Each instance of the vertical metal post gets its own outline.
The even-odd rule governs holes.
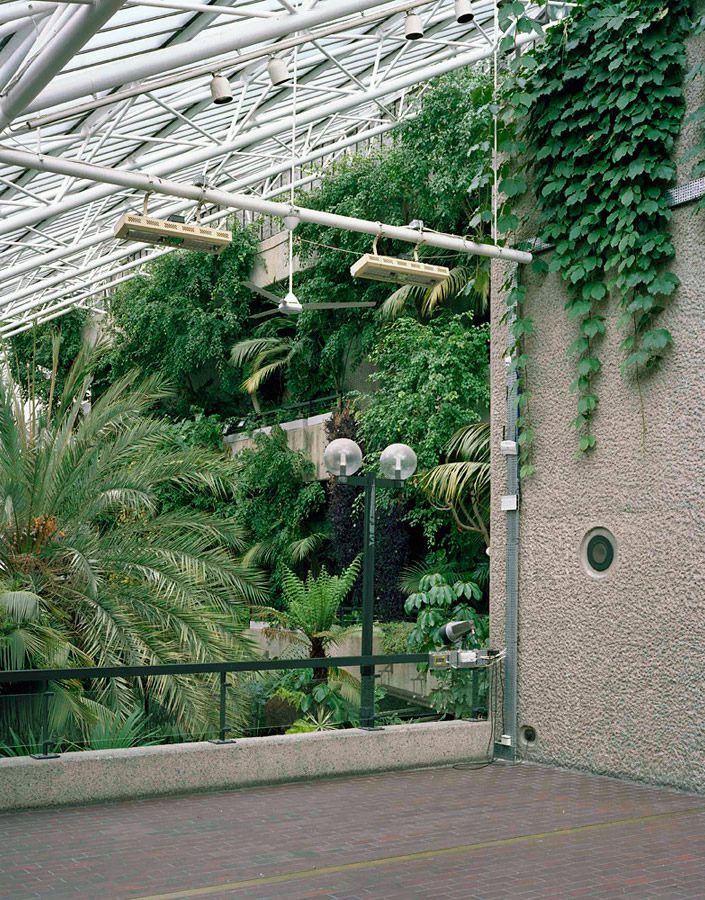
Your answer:
[[[503,711],[504,729],[511,742],[508,755],[512,760],[515,756],[517,741],[517,676],[519,565],[519,503],[517,508],[506,512],[506,564],[505,637],[506,651]],[[507,401],[506,440],[517,442],[517,428],[519,393],[519,385],[516,369],[510,365],[507,374]],[[506,456],[506,489],[508,495],[519,495],[519,460],[517,454]],[[513,286],[518,284],[519,274],[517,265],[513,274]],[[514,313],[509,313],[508,329],[513,325]]]
[[[49,698],[54,694],[48,690],[48,682],[42,681],[41,706],[41,734],[42,752],[39,754],[32,754],[32,758],[37,759],[49,759],[58,758],[58,754],[49,752]]]
[[[361,655],[366,656],[372,655],[373,651],[375,547],[375,473],[367,473],[365,477],[364,496],[363,568],[362,617]],[[361,682],[360,727],[368,729],[374,728],[375,715],[374,702],[375,673],[374,666],[364,666],[360,668]]]
[[[227,681],[227,672],[221,671],[219,677],[219,735],[218,739],[208,741],[214,744],[229,744],[236,742],[232,739],[227,739],[226,735],[228,731],[226,720]]]
[[[219,713],[220,722],[219,733],[219,738],[221,742],[225,740],[226,734],[226,694],[227,688],[226,673],[221,671],[220,676],[220,690]]]

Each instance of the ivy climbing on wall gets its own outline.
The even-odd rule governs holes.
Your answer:
[[[579,451],[589,452],[596,446],[592,425],[599,401],[600,341],[606,330],[606,305],[614,300],[621,306],[623,372],[638,381],[656,367],[673,340],[668,330],[659,324],[659,317],[678,285],[678,278],[666,269],[675,252],[669,229],[671,215],[665,195],[675,176],[673,152],[685,109],[683,85],[684,39],[690,28],[688,0],[672,0],[667,7],[662,0],[584,0],[569,18],[546,30],[545,40],[533,51],[515,60],[504,88],[504,148],[512,157],[499,186],[512,203],[530,184],[536,198],[538,238],[554,248],[548,262],[539,257],[534,264],[538,270],[559,272],[568,289],[567,316],[577,324],[576,339],[567,351],[576,357],[576,375],[571,387],[577,397],[577,415],[572,423],[579,436]],[[510,293],[515,364],[523,380],[528,360],[522,350],[524,336],[532,332],[532,323],[523,314],[521,285]],[[522,451],[526,473],[531,431],[526,428]]]

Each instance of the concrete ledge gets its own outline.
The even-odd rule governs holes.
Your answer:
[[[0,810],[41,807],[233,788],[351,774],[442,765],[484,759],[490,736],[490,725],[486,722],[455,721],[392,726],[371,733],[356,729],[317,733],[238,739],[235,744],[219,745],[197,743],[126,749],[66,753],[53,760],[35,760],[30,757],[0,759]]]

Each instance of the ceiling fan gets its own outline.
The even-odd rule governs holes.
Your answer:
[[[343,309],[354,308],[370,308],[375,306],[375,302],[311,303],[301,303],[293,292],[293,231],[298,223],[298,218],[295,214],[294,205],[295,195],[294,191],[296,168],[296,113],[298,73],[298,52],[295,46],[293,56],[292,110],[290,200],[293,215],[283,218],[288,232],[288,292],[283,298],[250,282],[244,282],[248,288],[276,305],[276,308],[249,316],[250,319],[260,319],[279,313],[286,315],[296,315],[305,310]]]
[[[306,303],[301,303],[291,289],[283,298],[250,282],[245,282],[246,287],[268,300],[276,304],[276,308],[249,316],[250,319],[261,319],[279,313],[286,315],[294,315],[306,310],[362,308],[370,308],[376,306],[376,302]]]

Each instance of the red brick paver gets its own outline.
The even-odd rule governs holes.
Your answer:
[[[152,898],[157,896],[259,898],[426,898],[500,900],[507,898],[705,898],[705,797],[532,765],[498,765],[480,770],[436,769],[277,786],[230,792],[0,815],[0,898]]]

